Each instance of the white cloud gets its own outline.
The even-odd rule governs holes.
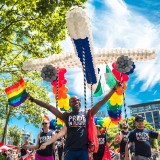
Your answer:
[[[64,41],[60,42],[60,44],[64,52],[73,52],[74,50],[74,49],[73,45],[69,36],[67,36],[67,37]]]
[[[51,120],[56,118],[54,114],[53,114],[49,111],[48,110],[48,114],[47,114],[50,120]]]
[[[108,6],[110,8],[112,12],[114,12],[115,15],[120,16],[118,15],[122,16],[128,14],[129,12],[127,8],[127,7],[123,1],[119,0],[115,0],[109,1],[111,0],[105,0],[104,2],[106,6]]]
[[[155,86],[160,80],[160,74],[157,74],[160,69],[160,64],[154,64],[155,62],[159,62],[160,58],[160,53],[159,55],[160,48],[159,39],[160,35],[159,26],[150,22],[144,15],[141,15],[134,10],[132,10],[126,5],[124,1],[120,0],[111,0],[113,1],[108,0],[100,1],[106,9],[99,10],[92,5],[93,0],[89,0],[86,6],[87,13],[91,20],[94,40],[94,47],[103,48],[120,48],[118,47],[127,48],[156,48],[157,58],[155,61],[151,61],[148,66],[148,62],[136,63],[136,69],[134,73],[137,77],[134,83],[135,85],[139,81],[145,82],[140,90],[144,91]],[[64,51],[73,51],[73,46],[71,41],[68,36],[67,39],[61,43]],[[79,73],[77,80],[75,77],[75,84],[79,78],[79,83],[83,76]],[[77,92],[79,89],[77,86]]]
[[[136,97],[135,95],[131,95],[127,94],[125,98],[126,103],[126,107],[127,111],[126,109],[127,115],[127,117],[130,117],[131,116],[130,111],[131,110],[127,107],[130,105],[133,105],[142,103],[142,101],[137,98]],[[122,116],[125,117],[124,107],[123,105],[122,112]]]
[[[130,10],[125,3],[121,0],[104,0],[102,3],[105,5],[106,9],[102,10],[95,9],[91,11],[92,13],[92,25],[94,37],[95,37],[94,42],[94,47],[109,48],[116,48],[120,47],[131,48],[152,48],[156,49],[157,57],[156,61],[152,61],[140,63],[136,63],[136,69],[134,73],[137,77],[136,82],[143,81],[144,85],[142,86],[141,91],[144,91],[155,86],[160,80],[160,75],[157,73],[160,69],[160,64],[155,63],[160,61],[160,53],[159,55],[160,48],[159,39],[160,35],[159,26],[151,22],[143,15],[138,14],[136,11]],[[90,12],[90,8],[95,8],[91,6],[89,9]],[[91,4],[87,6],[90,6],[93,4]]]
[[[53,92],[48,92],[48,96],[50,99],[54,99],[54,97]]]
[[[135,73],[137,77],[134,83],[136,84],[137,83],[140,81],[144,81],[144,82],[140,91],[143,92],[154,87],[155,85],[159,83],[160,79],[160,75],[158,74],[160,69],[160,65],[156,65],[153,63],[148,63],[150,62],[146,63],[138,64],[136,67],[136,71]]]
[[[72,91],[73,94],[81,98],[84,97],[84,81],[82,69],[78,68],[72,68],[74,69],[69,69],[67,72],[67,84],[65,85],[69,86],[69,90]],[[90,89],[89,91],[88,87],[86,88],[87,94],[87,102],[90,98]]]
[[[149,89],[152,89],[156,84],[160,82],[160,74],[158,74],[160,69],[160,62],[159,64],[160,56],[159,52],[160,50],[159,39],[160,35],[159,26],[149,21],[145,16],[146,15],[141,15],[127,6],[124,1],[120,0],[109,0],[99,1],[99,3],[103,3],[103,8],[107,9],[99,9],[92,5],[93,0],[89,0],[86,6],[87,12],[89,17],[91,21],[92,32],[93,38],[93,44],[95,48],[152,48],[156,49],[157,59],[155,60],[144,62],[135,62],[136,68],[134,73],[132,73],[136,75],[136,80],[132,84],[131,88],[133,89],[138,82],[142,81],[143,83],[142,87],[140,88],[140,92],[143,92]],[[80,69],[70,69],[68,75],[68,81],[67,85],[72,92],[76,95],[82,98],[84,94],[83,83],[83,75]],[[142,103],[142,101],[132,95],[127,95],[126,101],[127,105]],[[69,37],[63,42],[63,47],[64,51],[73,51],[73,46],[71,41]],[[88,94],[87,97],[91,96],[88,90]],[[128,108],[127,110],[127,114],[130,114]],[[89,97],[87,100],[89,101]]]

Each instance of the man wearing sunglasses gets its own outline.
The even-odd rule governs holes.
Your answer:
[[[53,143],[52,143],[49,145],[43,150],[39,150],[40,146],[44,143],[51,139],[54,136],[53,131],[52,132],[49,128],[50,124],[50,121],[45,119],[45,120],[42,121],[42,130],[40,134],[38,134],[37,141],[36,145],[24,145],[23,148],[25,148],[35,150],[37,149],[35,156],[35,160],[54,160],[54,156],[52,155],[54,155],[53,151],[54,153],[53,148]]]
[[[62,113],[57,109],[53,106],[45,103],[32,97],[33,96],[28,95],[28,99],[33,102],[42,107],[47,109],[51,112],[57,117],[64,121],[66,125],[66,129],[67,135],[66,141],[64,149],[64,160],[89,160],[88,153],[88,136],[87,132],[88,116],[88,112],[86,111],[80,111],[81,103],[80,99],[79,98],[75,96],[71,97],[69,101],[72,111],[68,112]],[[101,107],[103,105],[107,102],[112,95],[117,89],[119,86],[120,88],[120,84],[118,84],[113,88],[112,88],[108,94],[104,96],[105,97],[101,100],[91,108],[91,114],[95,115]]]

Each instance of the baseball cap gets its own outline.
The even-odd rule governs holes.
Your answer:
[[[138,122],[143,122],[144,120],[144,119],[141,115],[137,115],[135,118],[135,121]]]

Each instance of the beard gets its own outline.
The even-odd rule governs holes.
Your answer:
[[[124,129],[128,129],[128,126],[124,127],[122,128]]]

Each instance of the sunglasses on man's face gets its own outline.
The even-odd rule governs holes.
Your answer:
[[[42,123],[42,125],[46,124],[45,125],[49,123]]]

